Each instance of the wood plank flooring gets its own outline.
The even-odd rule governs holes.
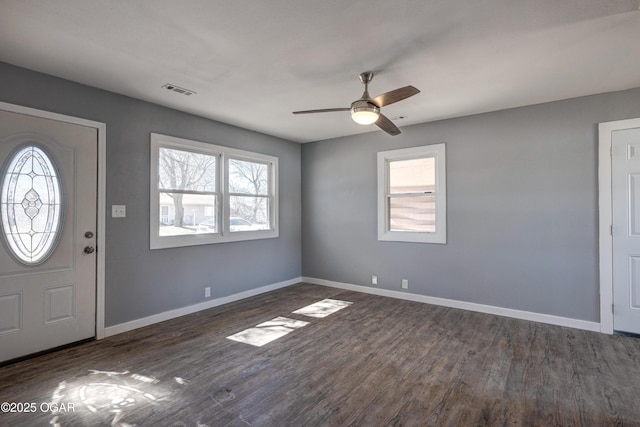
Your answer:
[[[640,426],[640,339],[602,334],[393,299],[307,284],[301,284],[97,341],[90,342],[0,368],[0,402],[33,403],[37,409],[31,413],[0,413],[0,426],[363,426]],[[260,348],[224,338],[279,316],[308,321],[307,325]],[[354,302],[349,306],[320,320],[290,313],[325,298]],[[63,411],[51,412],[55,404]]]

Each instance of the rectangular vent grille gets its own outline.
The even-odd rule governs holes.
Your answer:
[[[162,86],[162,88],[188,96],[195,94],[196,94],[196,92],[188,89],[183,88],[173,84],[167,83]]]

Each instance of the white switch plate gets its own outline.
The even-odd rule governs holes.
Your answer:
[[[112,205],[112,218],[122,218],[126,217],[126,205]]]
[[[408,289],[408,279],[402,279],[401,282],[401,287],[404,289]]]

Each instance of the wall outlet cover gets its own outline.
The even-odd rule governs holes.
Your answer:
[[[122,218],[126,217],[126,205],[112,205],[112,218]]]

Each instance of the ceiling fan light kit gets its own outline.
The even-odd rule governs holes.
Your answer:
[[[361,82],[365,85],[365,89],[360,99],[353,102],[350,108],[337,108],[297,111],[292,114],[302,114],[346,111],[350,111],[352,119],[358,124],[363,125],[375,124],[384,131],[393,136],[397,135],[401,133],[395,124],[380,112],[382,107],[402,100],[421,92],[413,86],[407,86],[384,93],[372,99],[368,92],[368,85],[373,78],[374,72],[364,72],[359,75]]]
[[[351,118],[357,123],[361,125],[369,125],[374,123],[378,120],[380,112],[379,108],[365,100],[359,100],[352,103],[351,108]]]

